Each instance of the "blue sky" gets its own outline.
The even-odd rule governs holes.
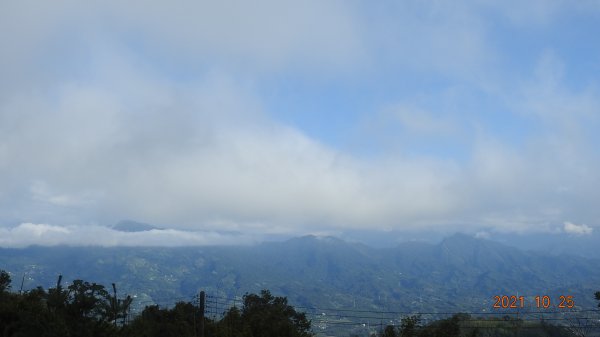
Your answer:
[[[56,233],[58,242],[86,243],[85,236],[123,219],[135,219],[178,231],[196,231],[199,243],[259,239],[270,235],[341,234],[350,231],[465,231],[484,234],[536,232],[585,235],[599,225],[600,169],[600,101],[598,77],[600,73],[600,4],[595,1],[382,1],[377,3],[356,1],[161,2],[63,1],[49,3],[37,1],[7,1],[0,4],[0,186],[0,245],[17,246],[35,230],[40,243]]]

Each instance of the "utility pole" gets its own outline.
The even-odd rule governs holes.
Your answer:
[[[204,325],[205,305],[205,292],[201,290],[199,298],[200,316],[200,333],[201,333],[200,337],[204,337]]]
[[[22,279],[21,285],[20,287],[19,294],[22,294],[24,284],[25,276],[26,275],[24,272]]]
[[[118,306],[117,295],[117,291],[115,283],[112,283],[112,286],[114,293],[113,301],[112,301],[114,320],[114,326],[118,325],[117,324],[117,317],[118,313],[117,312]]]
[[[193,319],[194,337],[198,337],[197,319],[196,316],[197,316],[197,312],[196,307],[194,307],[193,318]],[[196,297],[194,296],[193,298],[198,300],[198,307],[199,305],[199,294],[198,297]]]

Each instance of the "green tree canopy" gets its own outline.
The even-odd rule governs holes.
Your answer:
[[[417,335],[417,333],[421,319],[420,316],[416,315],[411,315],[413,316],[408,316],[401,319],[400,333],[400,337],[413,337]]]
[[[2,270],[0,270],[0,294],[7,292],[10,288],[11,284],[11,280],[10,276],[6,271]]]
[[[246,294],[243,299],[244,303],[241,313],[241,320],[244,326],[243,329],[251,337],[306,337],[311,336],[310,330],[311,324],[304,313],[297,312],[292,306],[288,305],[287,298],[283,297],[275,297],[267,290],[263,290],[260,295],[252,294]]]

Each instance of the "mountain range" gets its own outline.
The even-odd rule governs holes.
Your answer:
[[[281,242],[267,242],[251,246],[226,246],[159,248],[137,247],[39,247],[0,249],[0,268],[11,272],[14,290],[38,287],[53,287],[60,273],[65,282],[81,279],[106,285],[116,283],[120,293],[133,295],[138,309],[151,304],[170,305],[179,300],[191,301],[202,289],[214,300],[214,310],[219,312],[246,293],[268,289],[275,294],[289,297],[290,303],[301,308],[326,308],[362,310],[390,310],[408,312],[493,312],[494,296],[511,295],[525,296],[526,307],[534,305],[534,297],[548,295],[556,305],[560,296],[573,296],[576,306],[585,309],[595,308],[594,292],[600,290],[600,260],[566,255],[549,255],[523,250],[491,241],[457,233],[437,243],[406,242],[391,248],[376,248],[331,237],[304,236]]]

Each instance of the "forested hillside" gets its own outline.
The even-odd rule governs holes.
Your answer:
[[[290,302],[305,307],[346,308],[432,312],[451,312],[459,310],[478,312],[491,309],[495,295],[521,295],[526,297],[528,306],[532,304],[536,295],[547,295],[555,299],[562,295],[574,297],[577,308],[590,308],[594,306],[593,294],[600,283],[600,260],[566,256],[549,256],[523,251],[493,242],[459,235],[448,238],[436,245],[412,242],[388,249],[374,249],[364,245],[345,242],[334,238],[304,237],[282,242],[265,243],[256,246],[234,247],[230,246],[169,248],[33,247],[21,249],[0,249],[0,267],[6,270],[27,289],[38,286],[51,287],[55,285],[58,274],[63,274],[65,283],[77,279],[91,279],[103,284],[116,283],[122,293],[137,298],[134,310],[141,310],[145,304],[172,304],[179,300],[188,300],[203,290],[210,295],[233,300],[248,292],[256,293],[263,289],[270,289],[289,298]]]

